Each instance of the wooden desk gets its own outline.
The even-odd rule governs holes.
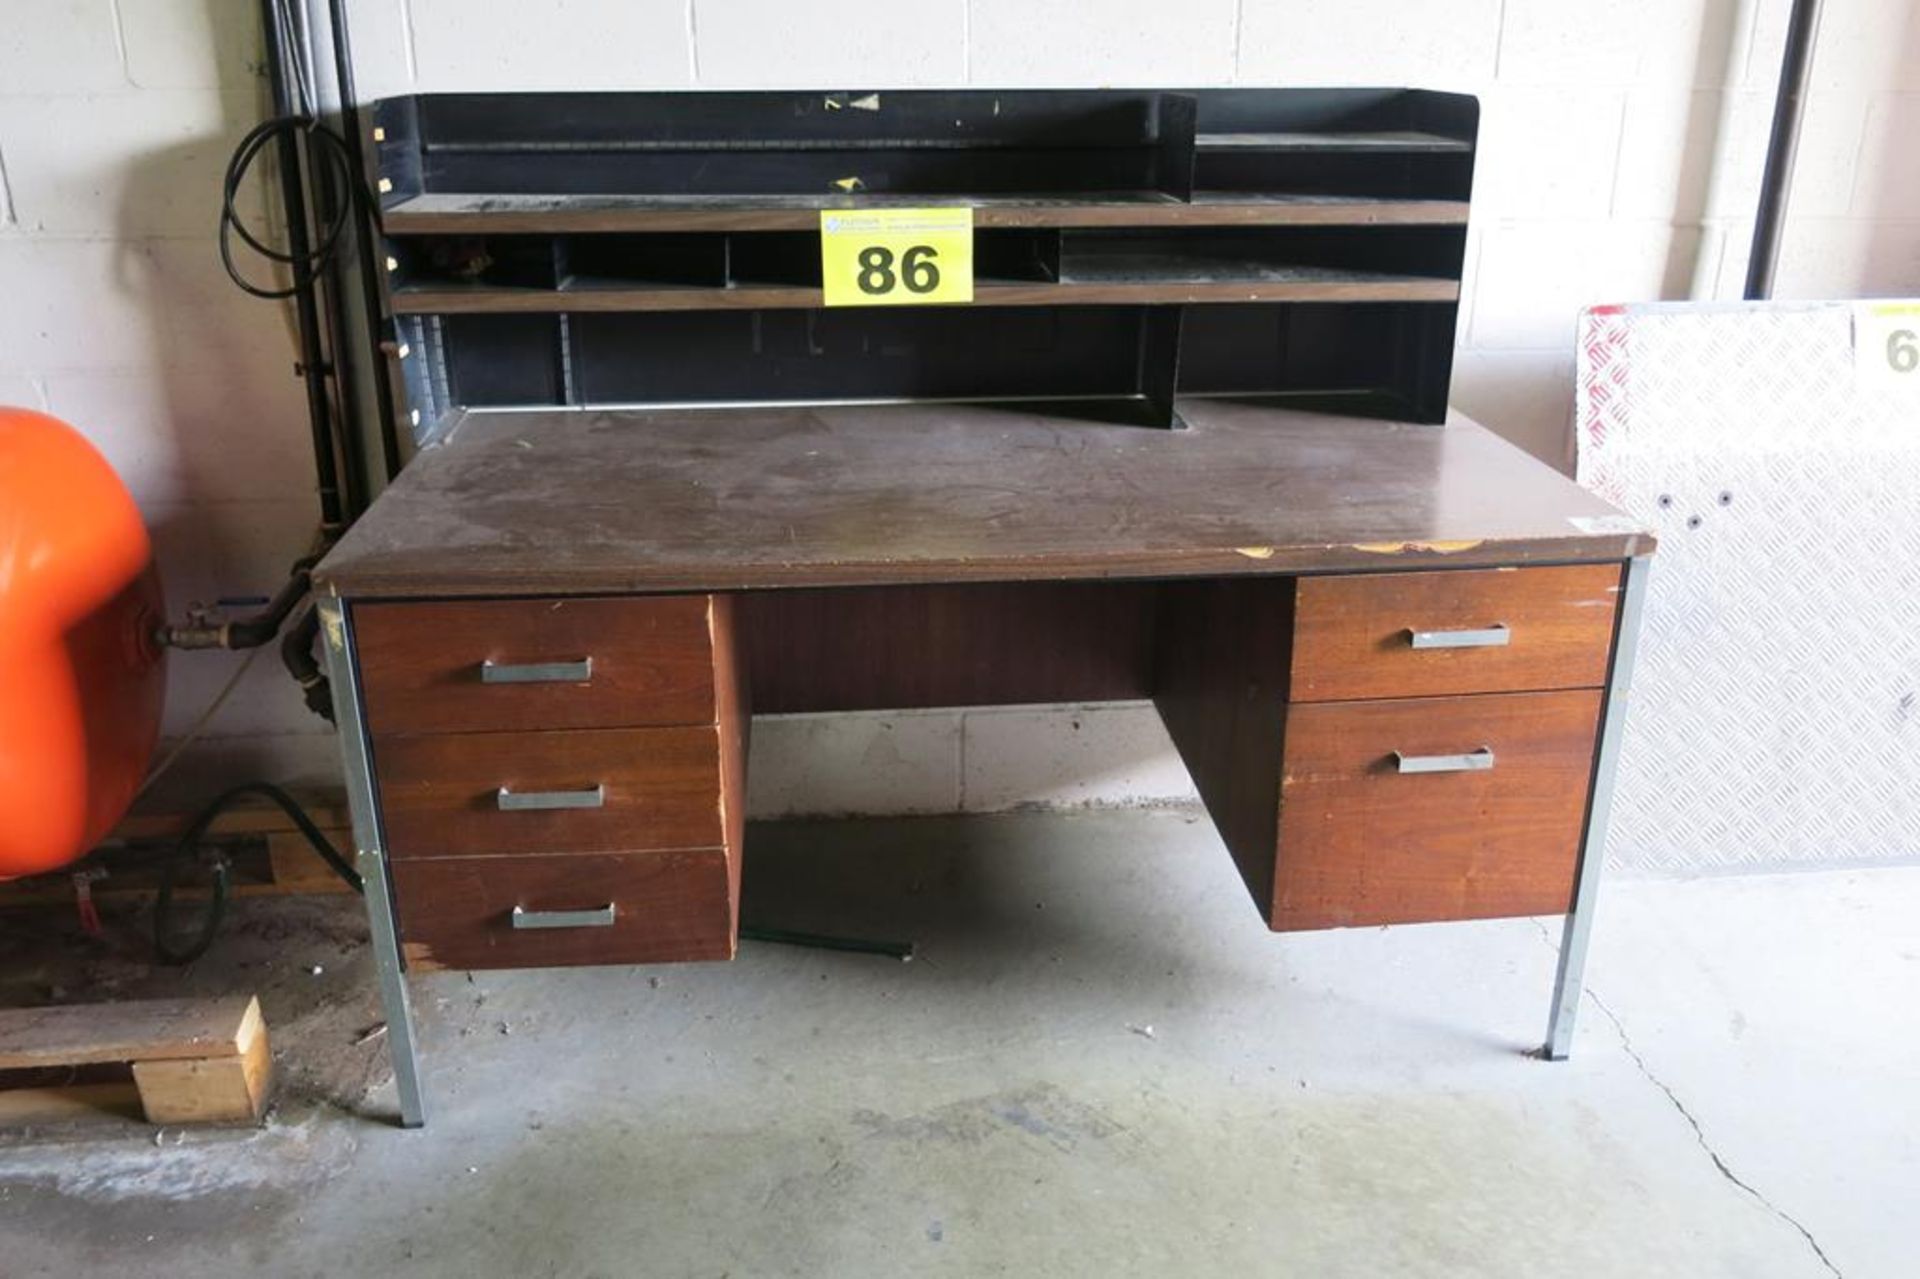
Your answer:
[[[404,971],[729,958],[735,946],[751,713],[1152,697],[1262,915],[1275,930],[1537,914],[1568,918],[1546,1055],[1569,1048],[1650,536],[1596,498],[1460,416],[1436,426],[1337,418],[1215,399],[1181,403],[1186,431],[1159,431],[986,405],[468,413],[414,462],[317,569],[326,641],[405,1123],[424,1121]]]

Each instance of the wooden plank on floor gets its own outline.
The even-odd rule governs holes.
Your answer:
[[[209,829],[209,835],[265,833],[296,830],[295,825],[278,806],[263,798],[249,796],[238,801],[215,819]],[[176,839],[184,833],[197,814],[193,812],[147,812],[128,815],[113,829],[112,838],[128,841]],[[350,828],[350,817],[343,794],[338,791],[313,793],[295,793],[293,797],[323,832]]]
[[[132,1080],[106,1083],[21,1088],[0,1090],[0,1129],[89,1118],[110,1114],[137,1120],[144,1116],[138,1088]]]
[[[128,899],[151,899],[157,892],[161,865],[172,853],[172,845],[194,818],[192,813],[150,813],[130,815],[114,830],[112,839],[81,861],[55,872],[0,883],[0,910],[18,907],[69,906],[75,901],[74,873],[86,871],[105,872],[90,885],[93,898],[102,903]],[[230,890],[233,897],[352,892],[315,851],[286,814],[269,802],[249,797],[214,820],[206,840],[222,843],[234,869]],[[343,797],[337,791],[309,793],[295,796],[314,818],[321,832],[350,864],[354,855],[354,841]],[[195,873],[175,889],[176,899],[199,902],[208,896],[203,875]]]
[[[298,831],[269,833],[266,837],[273,884],[257,891],[280,893],[349,893],[353,890]],[[351,863],[354,855],[351,831],[325,832],[343,857]]]
[[[206,999],[180,999],[0,1010],[0,1069],[95,1063],[237,1056],[251,1043],[250,1033],[262,1020],[256,996],[248,995]]]

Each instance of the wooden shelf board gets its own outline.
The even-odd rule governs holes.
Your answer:
[[[1060,282],[976,283],[973,306],[1164,305],[1217,302],[1285,302],[1368,301],[1441,302],[1458,300],[1459,282],[1449,279],[1298,268],[1266,267],[1237,278],[1084,278]],[[449,288],[401,288],[392,295],[396,314],[506,314],[806,309],[823,307],[822,291],[816,287],[785,285],[749,285],[720,289],[679,286],[601,287],[573,290]]]
[[[239,996],[13,1009],[0,1012],[0,1068],[10,1069],[85,1063],[185,1059],[233,1055],[242,1052],[261,1019],[256,997]]]
[[[389,235],[817,230],[820,210],[929,206],[974,208],[975,228],[1268,225],[1466,224],[1468,205],[1466,201],[1222,192],[1197,193],[1190,204],[1159,192],[1110,192],[1079,196],[728,196],[529,195],[432,193],[410,197],[382,211],[382,227]]]
[[[1246,132],[1201,134],[1196,137],[1196,149],[1203,153],[1256,151],[1278,153],[1465,153],[1473,149],[1468,141],[1426,132],[1405,130],[1400,131],[1346,132]]]
[[[1232,221],[1255,225],[1467,225],[1470,203],[1464,200],[1300,194],[1278,194],[1196,191],[1192,207],[1198,210],[1232,212]],[[1209,224],[1197,215],[1193,224]]]
[[[1418,290],[1421,286],[1438,283],[1452,286],[1455,282],[1449,278],[1398,275],[1394,273],[1209,255],[1205,253],[1161,253],[1100,251],[1069,256],[1061,264],[1062,286],[1084,285],[1157,287],[1214,285],[1243,286],[1297,285],[1395,286]]]

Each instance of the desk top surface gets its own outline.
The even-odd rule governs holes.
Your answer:
[[[1632,519],[1457,413],[1445,426],[1380,422],[1217,400],[1182,401],[1189,429],[1173,432],[981,404],[679,410],[497,411],[466,413],[443,442],[420,453],[316,571],[323,588],[351,597],[614,593],[962,581],[1127,578],[1340,572],[1618,559],[1652,550],[1653,538]]]

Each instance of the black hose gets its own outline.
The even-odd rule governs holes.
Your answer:
[[[282,638],[280,649],[283,666],[301,687],[308,708],[330,724],[335,722],[329,678],[322,670],[313,650],[319,629],[318,611],[309,606]]]
[[[177,946],[171,941],[173,893],[179,866],[194,856],[200,841],[215,819],[238,798],[249,795],[265,796],[283,810],[315,850],[356,893],[364,893],[364,882],[296,801],[274,784],[250,781],[224,792],[198,814],[163,864],[154,916],[154,947],[162,963],[182,966],[197,959],[209,948],[222,922],[230,892],[231,868],[224,857],[214,858],[212,895],[204,918],[189,944]]]
[[[264,609],[255,615],[226,624],[227,640],[223,647],[235,650],[259,647],[274,639],[295,607],[311,588],[311,569],[315,561],[313,557],[306,557],[294,563],[288,580]]]
[[[155,905],[154,944],[158,958],[165,964],[180,966],[197,960],[210,946],[223,919],[229,894],[230,866],[223,856],[212,862],[212,890],[205,916],[192,941],[184,946],[176,946],[170,941],[172,904],[175,875],[179,855],[177,850],[162,866],[159,890]]]

